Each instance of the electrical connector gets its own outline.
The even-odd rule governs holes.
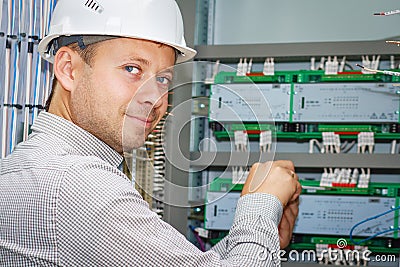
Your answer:
[[[205,83],[206,84],[213,84],[215,80],[215,78],[219,71],[220,64],[220,60],[217,60],[213,67],[212,74],[210,78],[206,78]]]
[[[331,182],[329,180],[328,172],[326,168],[324,168],[324,171],[321,176],[320,182],[320,186],[323,187],[329,187],[331,186]]]
[[[237,68],[236,75],[239,76],[245,76],[245,73],[243,71],[243,60],[241,57],[237,66]]]
[[[199,227],[195,228],[194,231],[196,231],[200,237],[208,239],[206,238],[210,238],[210,234],[209,231],[203,228]]]
[[[244,75],[245,77],[247,70],[248,67],[247,58],[244,58],[244,59],[241,72],[243,77]]]
[[[362,56],[362,65],[365,67],[360,71],[364,74],[369,74],[374,73],[370,71],[371,67],[371,63],[368,56]]]
[[[353,184],[357,184],[357,182],[359,178],[359,172],[357,168],[356,167],[353,171],[352,175],[351,176],[350,183]]]
[[[371,65],[373,69],[378,69],[379,67],[380,59],[380,55],[376,56],[373,56],[372,63]]]
[[[249,173],[249,171],[246,167],[238,166],[233,166],[232,169],[232,183],[235,184],[244,184]]]
[[[373,153],[374,145],[375,145],[374,138],[374,132],[361,132],[358,134],[357,153],[366,153],[367,150],[371,155]],[[368,147],[368,151],[367,149]]]
[[[236,151],[247,151],[248,141],[248,136],[246,132],[247,131],[234,131],[234,138]]]
[[[271,76],[275,74],[274,63],[274,58],[266,58],[264,63],[263,70],[263,74],[267,76],[269,75]]]
[[[361,172],[361,174],[360,174],[358,183],[357,187],[360,188],[367,188],[369,187],[370,177],[370,169],[368,168],[366,173],[362,167]]]
[[[315,70],[316,69],[315,66],[315,57],[311,57],[310,62],[310,70]]]
[[[325,57],[321,57],[320,62],[318,68],[318,70],[324,70],[325,64],[326,57],[325,59]]]
[[[343,72],[345,67],[346,61],[346,57],[344,56],[341,61],[339,67],[338,72]]]
[[[271,151],[272,139],[272,131],[261,131],[260,134],[260,152],[269,152]]]
[[[391,55],[390,58],[390,68],[393,69],[395,68],[395,56]]]
[[[323,132],[322,135],[322,139],[325,153],[340,153],[340,148],[341,144],[340,141],[340,137],[339,135],[334,133],[335,132]]]
[[[246,74],[250,74],[252,69],[253,59],[251,58],[247,66]]]
[[[338,63],[337,56],[334,56],[333,60],[332,61],[330,55],[325,63],[325,74],[328,75],[336,75],[338,72]]]

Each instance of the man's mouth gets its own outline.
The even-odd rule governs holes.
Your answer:
[[[133,115],[126,114],[126,118],[127,117],[133,121],[135,121],[142,125],[143,125],[144,128],[151,128],[155,119],[153,118],[145,117],[141,116]]]

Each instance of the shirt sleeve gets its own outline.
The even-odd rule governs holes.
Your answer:
[[[228,235],[215,245],[212,249],[220,255],[223,260],[228,257],[236,254],[240,256],[247,254],[249,259],[253,261],[253,266],[259,266],[262,261],[262,266],[278,266],[280,261],[279,256],[279,237],[277,227],[280,221],[282,214],[282,206],[279,200],[274,195],[258,193],[244,195],[239,199],[233,224]],[[253,248],[248,248],[249,245]]]
[[[282,211],[279,201],[271,195],[257,194],[246,195],[239,200],[234,223],[228,236],[222,244],[213,249],[206,252],[202,252],[171,226],[158,218],[157,214],[151,211],[146,203],[123,174],[113,167],[102,162],[81,162],[71,167],[64,179],[59,194],[59,203],[57,209],[57,232],[59,264],[63,266],[241,266],[280,266],[280,261],[275,255],[279,254],[279,243],[277,227]]]

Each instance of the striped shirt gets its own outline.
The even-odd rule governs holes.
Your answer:
[[[158,218],[157,214],[151,211],[146,203],[127,178],[118,168],[124,158],[106,144],[89,133],[61,117],[45,112],[41,112],[32,127],[32,133],[27,141],[19,144],[11,155],[1,160],[0,171],[0,266],[280,266],[279,253],[279,240],[277,226],[282,215],[282,206],[276,197],[266,194],[250,194],[240,197],[233,225],[228,236],[207,252],[202,252],[171,226]]]

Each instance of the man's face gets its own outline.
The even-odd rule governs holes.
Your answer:
[[[139,147],[144,143],[145,139],[166,112],[168,101],[168,86],[173,77],[172,67],[175,62],[175,52],[173,48],[148,41],[125,38],[119,38],[99,43],[92,66],[86,64],[76,72],[77,82],[77,87],[71,94],[71,115],[74,123],[96,136],[120,153]]]

